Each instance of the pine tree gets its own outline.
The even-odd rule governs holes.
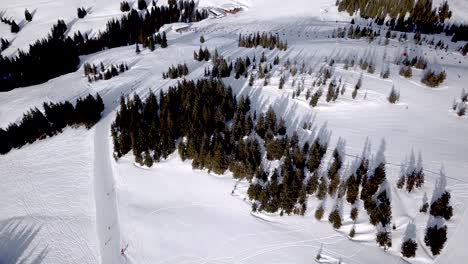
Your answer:
[[[139,10],[143,10],[147,8],[147,5],[146,0],[138,0],[138,8]]]
[[[391,236],[390,232],[389,232],[385,230],[381,230],[383,231],[379,231],[376,236],[376,241],[379,246],[384,248],[384,250],[386,250],[390,247],[392,246]]]
[[[152,167],[153,164],[153,160],[148,150],[145,153],[144,165],[148,167]]]
[[[354,223],[349,233],[349,237],[352,238],[354,238],[356,233],[355,226],[355,225]]]
[[[332,224],[335,229],[339,229],[341,227],[342,223],[342,221],[340,213],[338,208],[336,208],[330,213],[329,218],[329,222],[332,223]]]
[[[17,25],[15,21],[12,21],[11,26],[11,33],[18,33],[20,30],[19,26]]]
[[[136,44],[135,47],[136,45],[135,51],[138,55],[141,51],[140,50],[139,44],[137,42]]]
[[[420,209],[420,212],[425,213],[426,213],[429,207],[429,205],[427,195],[425,192],[422,200],[422,205]]]
[[[31,22],[33,17],[32,18],[32,14],[27,10],[29,9],[25,9],[25,17],[26,21]]]
[[[426,246],[430,247],[432,254],[435,256],[440,254],[445,243],[447,239],[447,226],[445,225],[444,224],[441,228],[437,225],[433,226],[426,229],[426,233],[424,239]]]
[[[163,32],[162,37],[161,48],[167,48],[168,44],[167,41],[166,34],[167,33]]]
[[[320,221],[323,217],[324,213],[324,209],[323,205],[320,205],[316,210],[314,215],[316,219]]]
[[[205,43],[205,39],[203,35],[201,35],[200,38],[200,43],[203,43],[201,44]]]
[[[126,1],[122,1],[120,4],[120,8],[121,12],[126,12],[130,11],[130,6],[128,2]]]
[[[393,85],[390,93],[387,99],[388,99],[388,101],[392,104],[394,104],[399,101],[400,96],[398,92],[395,89]]]
[[[354,221],[356,221],[358,217],[359,213],[359,210],[357,206],[353,206],[353,208],[351,210],[350,214],[350,218]]]
[[[414,240],[410,239],[408,239],[402,243],[401,250],[402,255],[407,258],[411,258],[416,256],[416,251],[418,247],[418,245]]]

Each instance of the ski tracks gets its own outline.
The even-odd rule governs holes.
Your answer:
[[[95,129],[94,148],[94,187],[96,207],[96,215],[97,233],[99,244],[99,248],[101,259],[101,263],[121,263],[120,250],[120,228],[117,208],[117,204],[114,180],[112,171],[111,158],[109,151],[109,128],[112,115],[108,115],[97,124]]]

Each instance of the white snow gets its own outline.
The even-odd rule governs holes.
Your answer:
[[[410,80],[398,76],[398,66],[390,64],[391,74],[387,81],[379,77],[383,54],[387,54],[386,64],[400,54],[403,44],[393,41],[386,47],[360,40],[348,40],[327,38],[348,16],[337,13],[332,0],[292,0],[287,3],[277,0],[201,0],[200,5],[215,7],[227,4],[243,6],[244,12],[219,19],[210,19],[191,25],[193,30],[185,33],[168,30],[169,48],[144,51],[136,55],[133,47],[121,47],[82,57],[81,62],[112,64],[126,62],[131,70],[112,79],[89,84],[83,74],[82,69],[41,84],[0,94],[0,127],[19,120],[24,112],[47,101],[75,100],[78,96],[99,92],[107,103],[103,118],[92,130],[67,128],[63,134],[31,144],[0,157],[0,263],[313,263],[322,243],[324,260],[336,262],[341,256],[343,263],[407,263],[399,255],[400,246],[410,220],[416,225],[417,258],[409,260],[413,263],[459,263],[468,257],[465,240],[468,233],[468,215],[465,204],[468,200],[467,118],[458,118],[450,109],[452,101],[468,83],[468,59],[455,52],[447,52],[423,46],[420,51],[431,61],[434,57],[447,73],[447,79],[440,88],[430,89],[419,83],[423,71],[414,70]],[[345,71],[339,62],[333,72],[346,83],[347,92],[334,103],[326,103],[322,97],[317,108],[311,108],[302,93],[300,97],[292,99],[291,77],[283,90],[278,90],[279,72],[274,72],[270,86],[263,87],[261,80],[250,88],[244,80],[225,79],[237,95],[250,95],[253,109],[264,111],[271,107],[287,120],[289,133],[297,129],[302,142],[318,135],[324,140],[331,139],[329,148],[335,147],[340,136],[345,142],[346,164],[355,160],[356,156],[376,156],[382,137],[386,142],[385,157],[396,230],[392,230],[393,247],[386,253],[375,244],[375,228],[368,223],[367,216],[361,208],[354,241],[347,238],[353,223],[349,216],[350,204],[343,203],[344,221],[341,230],[334,230],[326,219],[335,202],[329,198],[325,203],[324,221],[318,222],[313,215],[320,201],[310,197],[306,217],[251,214],[251,205],[244,198],[249,183],[241,181],[232,196],[231,192],[236,183],[229,174],[220,176],[192,170],[190,162],[183,162],[175,155],[151,168],[136,167],[130,154],[117,162],[113,159],[109,128],[115,114],[120,96],[138,93],[143,99],[151,88],[155,92],[175,84],[178,80],[162,80],[162,73],[172,64],[186,62],[190,70],[189,78],[200,78],[207,63],[194,61],[191,54],[200,47],[199,36],[204,35],[209,50],[217,48],[221,54],[232,59],[246,55],[259,57],[263,49],[246,49],[237,47],[238,34],[258,31],[277,33],[288,41],[289,47],[286,52],[264,50],[269,60],[279,54],[282,63],[288,58],[312,67],[314,74],[305,77],[304,87],[310,88],[317,71],[326,58],[356,55],[374,56],[376,74],[363,73],[363,86],[355,101],[351,99],[351,92],[361,73],[359,67]],[[31,42],[46,35],[59,17],[71,25],[70,35],[76,30],[98,32],[111,17],[120,17],[119,1],[104,0],[62,1],[2,0],[0,9],[6,11],[6,15],[22,20],[25,6],[31,11],[37,10],[33,21],[24,25],[19,34],[11,34],[8,27],[0,22],[0,34],[14,40],[4,55],[13,55],[18,48],[27,48]],[[442,163],[446,169],[447,189],[451,191],[455,217],[447,222],[449,239],[441,256],[434,259],[424,245],[423,238],[428,215],[419,213],[424,193],[431,195]],[[426,180],[424,187],[409,194],[396,188],[401,162],[412,150],[421,151]],[[393,84],[401,94],[401,102],[391,106],[386,100]],[[462,0],[453,0],[454,14],[462,17],[468,12]],[[75,20],[78,6],[92,7],[91,13],[82,20]],[[312,131],[301,129],[304,122],[313,122]],[[126,257],[120,256],[120,249],[128,245]],[[370,144],[364,148],[367,137]]]

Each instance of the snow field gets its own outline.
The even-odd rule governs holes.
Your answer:
[[[391,77],[387,81],[379,78],[383,54],[387,50],[387,61],[392,61],[402,45],[392,40],[387,48],[361,40],[328,39],[334,28],[345,26],[332,12],[323,12],[330,1],[320,0],[310,9],[303,8],[308,2],[299,1],[301,12],[293,7],[282,8],[275,1],[253,1],[246,12],[220,19],[210,19],[192,25],[193,32],[180,34],[166,26],[170,47],[152,52],[145,50],[136,56],[134,46],[117,48],[82,57],[82,62],[112,64],[126,62],[131,70],[109,80],[89,84],[83,74],[83,68],[45,83],[0,94],[0,125],[4,127],[21,118],[22,113],[35,106],[41,108],[42,102],[70,100],[89,93],[99,92],[106,103],[103,119],[91,131],[68,129],[61,135],[34,143],[0,157],[2,186],[0,193],[0,237],[9,243],[0,242],[0,262],[13,263],[229,263],[311,263],[323,243],[323,257],[331,263],[342,257],[343,263],[371,263],[378,259],[384,263],[407,263],[399,257],[400,242],[411,219],[416,223],[419,248],[413,263],[456,263],[467,257],[465,246],[468,216],[465,206],[468,196],[466,141],[468,123],[451,112],[451,103],[467,82],[468,59],[456,53],[422,48],[430,62],[435,56],[447,72],[447,79],[440,88],[430,89],[420,83],[421,71],[413,70],[413,77],[409,80],[398,75],[398,67],[391,65]],[[243,201],[249,183],[240,182],[234,196],[230,194],[236,183],[229,174],[219,176],[192,170],[189,162],[183,162],[174,155],[150,169],[134,166],[132,157],[128,156],[116,162],[112,159],[109,129],[121,96],[136,93],[145,98],[150,89],[157,94],[178,80],[162,80],[162,74],[170,65],[187,62],[190,72],[188,78],[195,79],[203,76],[204,67],[211,63],[193,61],[193,51],[199,49],[199,36],[204,34],[209,51],[217,48],[220,54],[233,60],[239,56],[259,57],[263,51],[270,61],[279,54],[282,65],[288,57],[300,65],[303,61],[315,71],[311,76],[305,76],[305,89],[310,88],[317,72],[326,59],[345,54],[375,54],[376,73],[363,73],[363,85],[355,101],[351,99],[351,92],[361,73],[358,67],[345,72],[341,63],[336,63],[334,76],[341,77],[346,84],[347,92],[334,103],[326,103],[322,98],[316,108],[310,108],[302,93],[299,98],[292,99],[292,77],[288,79],[283,90],[278,90],[279,68],[273,75],[270,85],[264,87],[261,79],[250,88],[245,79],[225,79],[237,95],[250,95],[253,110],[266,111],[270,106],[288,122],[288,133],[297,130],[302,141],[312,140],[325,122],[332,133],[329,148],[333,150],[339,137],[346,140],[347,163],[362,152],[365,140],[369,136],[375,153],[382,138],[386,140],[387,173],[392,191],[393,219],[397,229],[393,233],[393,247],[386,253],[375,245],[375,228],[368,223],[366,214],[361,208],[354,241],[346,237],[353,224],[349,217],[350,206],[345,203],[343,210],[344,226],[335,231],[326,219],[335,201],[328,198],[323,221],[317,222],[313,216],[319,200],[310,197],[306,217],[251,214],[249,201]],[[24,1],[19,4],[5,0],[1,6],[8,14],[22,19],[25,6],[31,11],[37,6],[37,15],[31,23],[26,24],[6,53],[11,54],[47,33],[57,19],[57,14],[63,14],[66,22],[74,21],[77,6],[93,6],[92,11],[84,20],[75,21],[70,31],[87,29],[96,32],[111,16],[119,17],[118,1],[74,1],[69,3]],[[418,212],[425,191],[431,200],[433,186],[443,162],[448,176],[448,188],[452,193],[453,219],[447,222],[449,239],[440,257],[433,259],[423,245],[424,230],[428,216]],[[426,178],[425,187],[410,194],[395,188],[400,163],[413,150],[422,152]],[[256,31],[278,33],[282,39],[288,40],[289,48],[285,52],[237,48],[238,33],[252,33]],[[393,85],[401,92],[401,102],[392,106],[385,100]],[[127,257],[121,257],[118,251],[128,243]],[[312,130],[302,130],[303,122],[313,122]],[[9,28],[0,23],[0,34],[8,34]],[[219,3],[206,1],[207,6]]]

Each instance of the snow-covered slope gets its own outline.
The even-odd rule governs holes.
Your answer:
[[[393,41],[386,47],[357,40],[329,39],[334,28],[345,25],[339,22],[345,15],[337,14],[330,0],[307,1],[303,0],[288,1],[244,0],[239,2],[247,11],[219,19],[209,19],[193,25],[191,32],[181,34],[166,26],[170,46],[166,49],[144,50],[138,56],[132,47],[121,47],[82,57],[81,62],[112,64],[126,62],[130,67],[129,71],[109,80],[88,84],[81,69],[39,85],[23,88],[0,94],[0,127],[21,118],[22,113],[35,106],[41,108],[42,102],[72,100],[88,93],[100,93],[107,105],[102,120],[91,130],[69,128],[61,135],[34,143],[0,157],[0,263],[310,263],[323,243],[323,254],[335,261],[342,257],[344,263],[406,263],[398,255],[401,239],[410,220],[415,220],[420,247],[413,263],[459,263],[468,257],[464,246],[467,233],[468,214],[465,205],[468,200],[467,119],[457,117],[450,111],[451,103],[468,81],[468,59],[457,53],[420,47],[430,60],[436,59],[447,72],[447,79],[440,88],[430,89],[421,85],[419,81],[422,72],[415,70],[411,79],[404,79],[397,74],[398,69],[392,65],[390,80],[383,80],[377,77],[385,51],[390,62],[403,44]],[[265,87],[259,82],[250,88],[244,80],[226,79],[236,94],[249,95],[257,112],[266,110],[271,106],[288,121],[288,131],[298,130],[302,140],[314,138],[315,133],[302,129],[303,123],[312,121],[317,130],[325,123],[332,132],[332,147],[340,137],[346,139],[346,154],[355,155],[361,153],[366,136],[372,141],[375,152],[382,137],[387,141],[388,176],[392,183],[396,183],[400,163],[413,148],[422,152],[427,182],[424,188],[409,195],[393,187],[392,192],[396,229],[393,233],[394,245],[388,253],[380,249],[374,243],[375,230],[364,217],[358,222],[356,241],[349,240],[347,235],[352,223],[346,210],[343,228],[337,231],[328,223],[316,221],[312,214],[318,201],[311,197],[306,217],[251,214],[249,203],[243,200],[248,183],[240,182],[233,196],[231,192],[236,182],[228,175],[218,176],[202,171],[193,171],[189,163],[180,161],[175,155],[149,169],[135,166],[130,155],[117,162],[113,160],[109,129],[121,95],[137,93],[144,98],[150,89],[156,92],[175,84],[178,80],[162,80],[162,73],[172,64],[186,62],[190,70],[189,78],[200,78],[207,63],[194,61],[192,52],[200,47],[199,36],[204,35],[208,49],[217,48],[222,55],[232,58],[246,55],[259,57],[263,49],[245,49],[237,47],[238,33],[249,33],[257,31],[277,33],[290,44],[287,52],[264,50],[270,60],[276,55],[305,63],[316,72],[327,57],[349,54],[373,54],[377,67],[377,74],[363,74],[363,88],[356,100],[351,100],[351,90],[362,72],[357,67],[344,72],[342,65],[335,66],[336,72],[347,83],[348,91],[334,103],[320,102],[318,108],[311,108],[302,96],[292,100],[293,90],[290,79],[283,90],[278,90],[279,72],[274,73],[270,85]],[[75,30],[96,32],[104,27],[107,20],[121,15],[117,1],[21,1],[3,0],[0,8],[8,15],[22,20],[24,8],[37,9],[33,22],[25,25],[18,35],[8,35],[9,28],[0,22],[0,35],[15,38],[6,54],[12,54],[48,32],[60,16]],[[454,208],[454,218],[448,222],[449,240],[441,256],[434,259],[422,245],[427,216],[418,212],[424,191],[430,196],[442,162],[446,170]],[[401,93],[401,103],[392,106],[385,101],[393,84]],[[216,6],[239,3],[227,0],[201,0],[199,5]],[[92,7],[90,14],[82,20],[75,20],[78,6]],[[305,76],[305,87],[312,87],[313,76]],[[119,250],[129,244],[126,257],[120,256]],[[326,215],[335,201],[329,200]],[[453,12],[465,12],[462,5]]]

